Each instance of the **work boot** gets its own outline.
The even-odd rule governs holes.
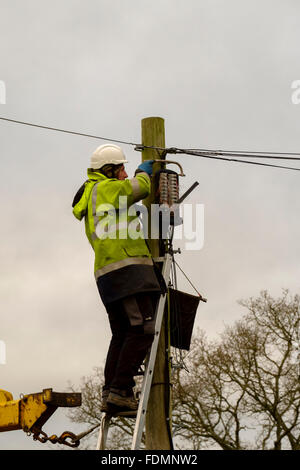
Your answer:
[[[136,411],[138,408],[138,403],[136,399],[135,399],[133,395],[127,396],[126,391],[121,391],[121,390],[117,393],[111,390],[107,399],[107,406],[112,405],[114,405],[123,410],[129,410]]]

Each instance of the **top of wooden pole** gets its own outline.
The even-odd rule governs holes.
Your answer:
[[[165,130],[164,119],[160,117],[149,117],[142,119],[141,123],[142,129],[142,145],[149,146],[154,146],[162,148],[165,148]],[[142,157],[143,161],[145,160],[152,159],[150,160],[160,159],[161,157],[158,151],[154,149],[144,149],[142,153]]]
[[[142,145],[159,147],[161,148],[165,148],[165,130],[164,119],[160,117],[148,117],[142,119],[141,123]],[[159,240],[152,240],[150,235],[152,223],[151,218],[151,205],[157,202],[156,199],[156,191],[154,178],[152,178],[151,192],[147,198],[143,201],[148,210],[149,217],[148,218],[148,224],[149,236],[148,243],[153,257],[158,257],[161,255],[159,247],[160,245]],[[142,150],[142,161],[149,160],[157,160],[163,159],[162,152],[155,149],[150,149],[146,148]],[[153,174],[161,168],[162,164],[159,162],[153,164]]]

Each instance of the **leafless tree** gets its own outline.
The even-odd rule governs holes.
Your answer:
[[[281,298],[275,300],[265,290],[257,298],[239,302],[246,310],[245,315],[232,326],[227,326],[218,340],[208,340],[203,332],[197,331],[193,339],[191,349],[185,359],[185,369],[177,370],[173,376],[172,402],[173,406],[172,420],[175,448],[198,449],[210,448],[229,450],[258,449],[264,450],[269,449],[279,450],[283,449],[300,450],[300,395],[299,358],[296,353],[296,348],[299,343],[300,317],[300,299],[297,295],[293,297],[285,290]],[[100,408],[102,377],[102,370],[96,369],[94,376],[82,380],[83,404],[81,408],[72,410],[72,420],[92,424],[100,420]],[[134,421],[117,418],[113,425],[110,441],[110,448],[130,449],[130,442],[133,431]]]
[[[300,449],[300,422],[299,418],[300,402],[299,365],[293,360],[293,348],[298,336],[300,323],[299,297],[289,298],[286,290],[281,299],[275,300],[269,296],[267,292],[262,292],[259,298],[240,302],[248,311],[246,315],[232,327],[226,327],[219,341],[207,341],[203,333],[194,339],[193,346],[189,359],[189,375],[178,374],[175,383],[174,401],[176,402],[173,421],[178,435],[201,445],[216,445],[224,450],[255,449]]]

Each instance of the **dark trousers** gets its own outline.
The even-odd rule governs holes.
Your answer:
[[[156,304],[158,298],[157,293],[141,293],[120,300],[112,303],[106,307],[112,333],[112,337],[106,359],[104,373],[105,383],[103,390],[113,389],[117,392],[122,391],[128,395],[132,395],[132,389],[135,385],[134,376],[136,376],[139,368],[146,356],[154,337],[155,315]]]

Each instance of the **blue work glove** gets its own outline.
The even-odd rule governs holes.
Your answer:
[[[154,160],[147,160],[138,166],[137,170],[139,170],[148,173],[150,175],[152,175],[153,170],[152,165],[153,167]]]

